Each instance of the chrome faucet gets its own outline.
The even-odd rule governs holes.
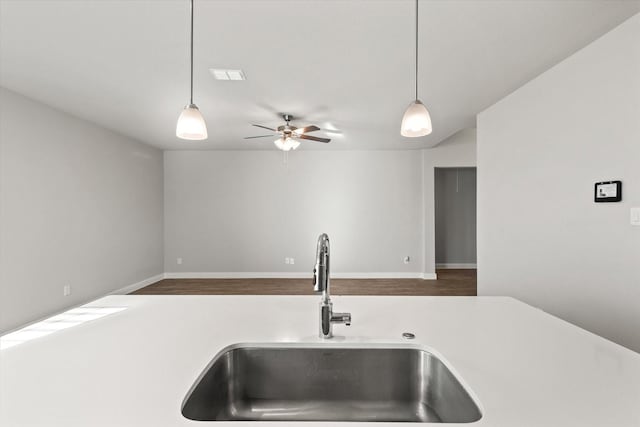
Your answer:
[[[343,323],[349,326],[351,322],[351,313],[334,313],[332,303],[330,299],[330,289],[329,266],[330,256],[328,235],[324,233],[318,236],[316,258],[316,263],[313,272],[314,274],[313,279],[314,291],[318,293],[322,292],[322,298],[320,304],[320,338],[330,338],[333,336],[332,327],[334,323]]]

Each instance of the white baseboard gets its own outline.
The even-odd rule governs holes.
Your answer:
[[[164,277],[168,279],[244,279],[267,278],[312,278],[312,272],[227,272],[165,272]]]
[[[133,284],[124,287],[114,291],[107,295],[125,295],[135,291],[149,285],[161,280],[165,278],[165,274],[160,274],[153,276]]]
[[[171,279],[243,279],[266,278],[297,278],[312,279],[312,272],[168,272],[164,274],[164,278]],[[331,277],[337,279],[407,279],[418,278],[428,280],[435,280],[437,277],[435,273],[403,272],[388,273],[331,273]]]
[[[383,272],[381,273],[331,273],[331,278],[342,279],[417,279],[432,279],[431,274],[428,275],[420,272]],[[436,273],[432,274],[433,278],[435,278],[435,274]]]
[[[436,268],[441,269],[477,269],[477,264],[473,263],[438,263],[440,264],[436,264]]]

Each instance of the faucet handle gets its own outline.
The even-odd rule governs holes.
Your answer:
[[[345,326],[350,326],[351,322],[351,313],[332,313],[331,320],[332,323],[341,323],[347,325]]]

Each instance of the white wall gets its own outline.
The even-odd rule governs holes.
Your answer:
[[[629,224],[629,208],[640,205],[640,15],[636,15],[620,26],[480,114],[478,118],[478,241],[479,295],[510,295],[640,352],[640,228]],[[621,203],[597,204],[593,202],[594,182],[613,179],[623,180],[623,199]]]
[[[423,171],[424,205],[424,258],[425,272],[436,272],[435,256],[435,167],[476,167],[476,128],[469,128],[461,131],[453,135],[434,148],[423,150]]]
[[[162,155],[160,151],[83,121],[7,90],[0,89],[0,331],[5,331],[65,308],[82,303],[163,272],[163,217],[163,184]],[[72,295],[64,297],[62,288],[66,285],[72,286]]]
[[[165,151],[165,271],[176,277],[195,275],[187,273],[213,273],[227,277],[233,274],[283,277],[283,273],[297,276],[310,274],[314,262],[316,237],[322,232],[328,232],[332,243],[332,272],[337,276],[347,277],[353,275],[432,278],[435,273],[434,216],[434,166],[475,166],[475,129],[457,133],[437,147],[426,151],[296,151],[289,154],[285,165],[283,153],[278,151]],[[294,257],[295,265],[284,264],[285,257]],[[412,258],[409,264],[402,262],[405,256]]]
[[[232,151],[165,151],[165,220],[166,251],[165,266],[167,272],[298,273],[310,275],[313,267],[317,236],[324,231],[329,234],[332,246],[332,273],[398,273],[416,276],[422,272],[421,253],[421,218],[422,196],[420,151],[298,151],[290,153],[285,165],[283,152],[273,150],[248,152]],[[285,265],[285,257],[293,257],[296,265]],[[402,263],[405,256],[413,258],[410,264]],[[176,263],[178,256],[184,260],[181,266]]]

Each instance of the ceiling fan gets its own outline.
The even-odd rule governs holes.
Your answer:
[[[321,129],[315,125],[311,125],[299,128],[290,124],[293,117],[287,114],[283,114],[283,118],[286,124],[280,126],[275,129],[266,126],[255,124],[251,124],[254,126],[272,131],[275,134],[245,137],[244,139],[249,139],[271,137],[278,135],[280,136],[274,143],[278,149],[285,151],[294,150],[298,148],[300,144],[300,140],[306,140],[327,143],[331,141],[329,138],[323,138],[307,135],[308,133],[317,131]]]

